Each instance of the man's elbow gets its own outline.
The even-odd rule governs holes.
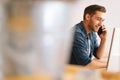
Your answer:
[[[97,59],[101,59],[103,57],[101,56],[96,56]]]

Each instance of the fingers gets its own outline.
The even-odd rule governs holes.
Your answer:
[[[102,28],[102,31],[105,32],[108,30],[106,28]]]
[[[104,24],[102,27],[102,31],[104,32],[108,31],[107,30]]]

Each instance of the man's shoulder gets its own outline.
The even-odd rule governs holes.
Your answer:
[[[75,31],[76,32],[82,33],[83,29],[82,31],[82,25],[83,24],[80,23],[76,24],[73,28]]]
[[[73,28],[74,32],[74,36],[76,40],[78,38],[83,40],[84,39],[87,37],[86,34],[85,29],[84,31],[84,26],[80,23],[76,24]]]

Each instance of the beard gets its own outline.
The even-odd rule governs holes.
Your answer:
[[[94,31],[94,26],[91,24],[89,24],[88,27],[90,31]]]

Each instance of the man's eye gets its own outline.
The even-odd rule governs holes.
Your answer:
[[[98,21],[102,21],[103,23],[104,19],[98,18],[97,18]]]
[[[96,19],[99,21],[101,21],[101,19],[99,18]]]

